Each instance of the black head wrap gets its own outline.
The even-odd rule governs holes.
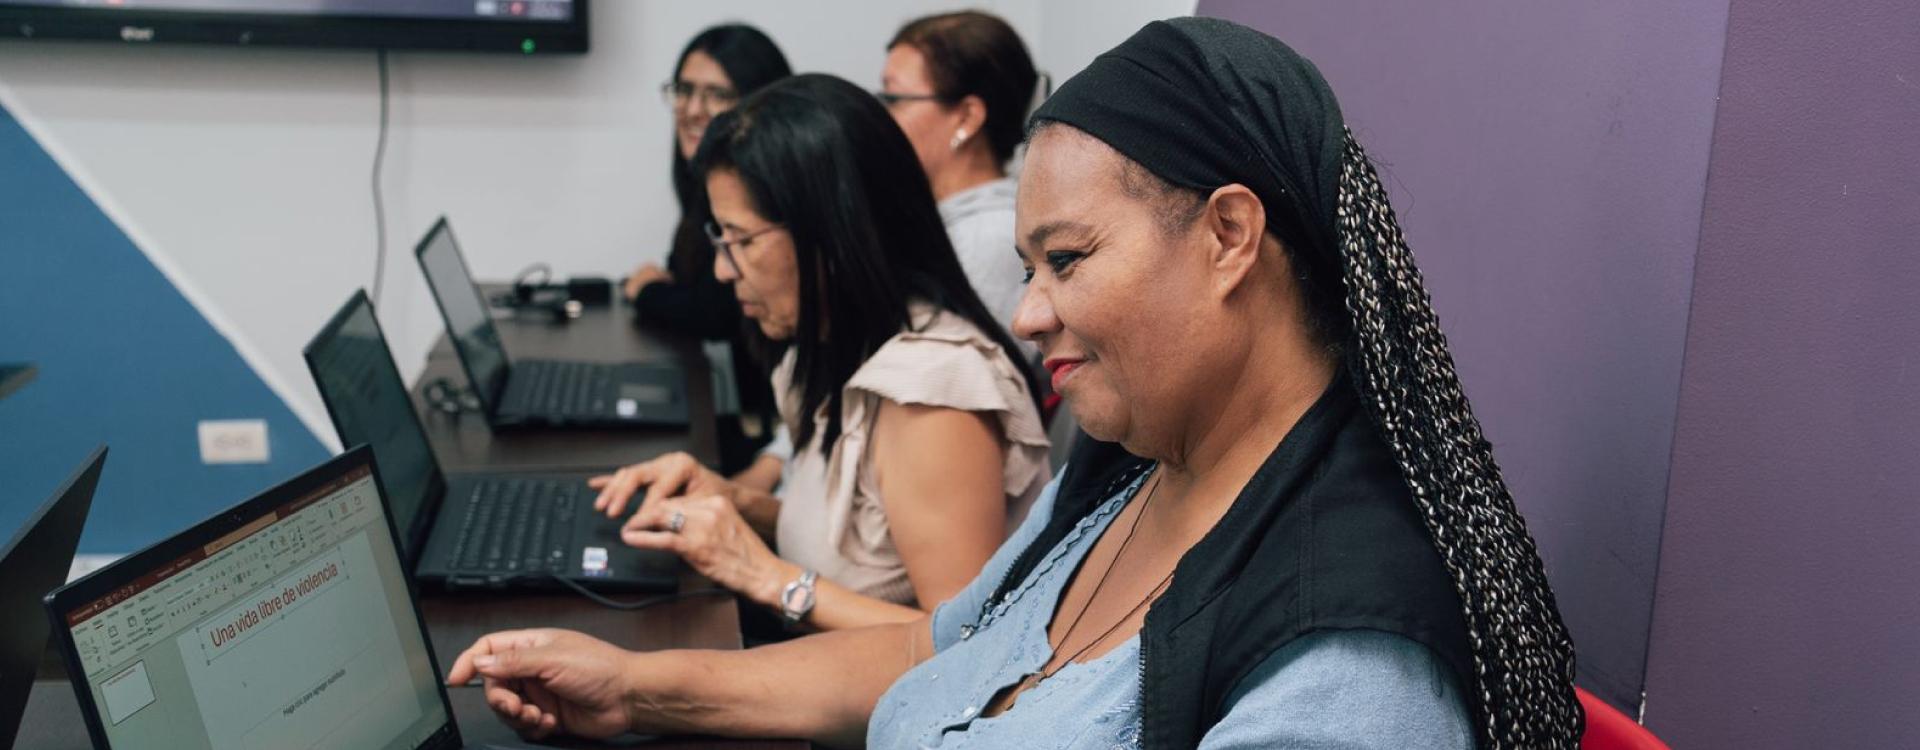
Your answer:
[[[1337,102],[1317,69],[1284,44],[1258,31],[1217,19],[1184,18],[1150,24],[1067,82],[1033,114],[1033,124],[1062,123],[1096,137],[1167,182],[1206,194],[1226,184],[1244,184],[1263,200],[1270,230],[1286,245],[1312,303],[1336,308],[1348,372],[1391,451],[1462,601],[1474,666],[1473,704],[1480,743],[1488,748],[1576,748],[1583,721],[1573,690],[1573,649],[1534,546],[1461,389],[1426,291],[1374,169],[1344,123]]]

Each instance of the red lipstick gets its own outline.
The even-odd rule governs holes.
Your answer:
[[[1054,390],[1059,391],[1064,383],[1085,363],[1086,359],[1062,357],[1058,358],[1047,358],[1042,365],[1051,373],[1051,382]]]

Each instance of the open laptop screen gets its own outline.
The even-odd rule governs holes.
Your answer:
[[[448,223],[441,218],[415,251],[447,326],[458,354],[484,407],[492,411],[504,388],[508,372],[507,356],[488,309],[472,279]]]
[[[415,413],[371,304],[364,292],[357,292],[307,347],[305,356],[343,445],[369,444],[381,468],[379,477],[402,536],[403,550],[423,538],[422,515],[431,494],[443,486],[430,443]]]
[[[327,464],[338,470],[311,489],[248,518],[232,518],[232,531],[194,546],[178,558],[148,561],[145,554],[107,569],[116,587],[96,599],[61,607],[85,682],[110,747],[173,748],[417,748],[442,731],[449,718],[365,450]]]

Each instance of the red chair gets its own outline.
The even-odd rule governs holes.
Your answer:
[[[1576,687],[1576,694],[1586,714],[1586,722],[1581,744],[1582,750],[1671,750],[1667,745],[1627,715],[1588,692]]]

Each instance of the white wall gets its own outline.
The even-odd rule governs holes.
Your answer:
[[[12,42],[0,46],[0,99],[328,445],[333,435],[299,350],[354,287],[372,285],[375,235],[370,183],[378,110],[375,56],[372,52]],[[831,72],[865,86],[876,85],[887,38],[909,18],[957,7],[933,0],[862,0],[842,2],[600,0],[594,5],[593,52],[581,58],[395,52],[391,57],[391,124],[385,173],[388,255],[381,315],[404,373],[415,375],[441,323],[411,256],[412,244],[439,214],[449,215],[477,276],[501,280],[533,261],[548,261],[560,274],[619,274],[642,261],[663,259],[676,210],[667,175],[671,128],[657,92],[683,42],[706,25],[733,19],[757,24],[775,38],[797,70]],[[1191,13],[1194,0],[1066,0],[1044,3],[997,0],[976,5],[1009,19],[1058,83],[1150,19]]]

